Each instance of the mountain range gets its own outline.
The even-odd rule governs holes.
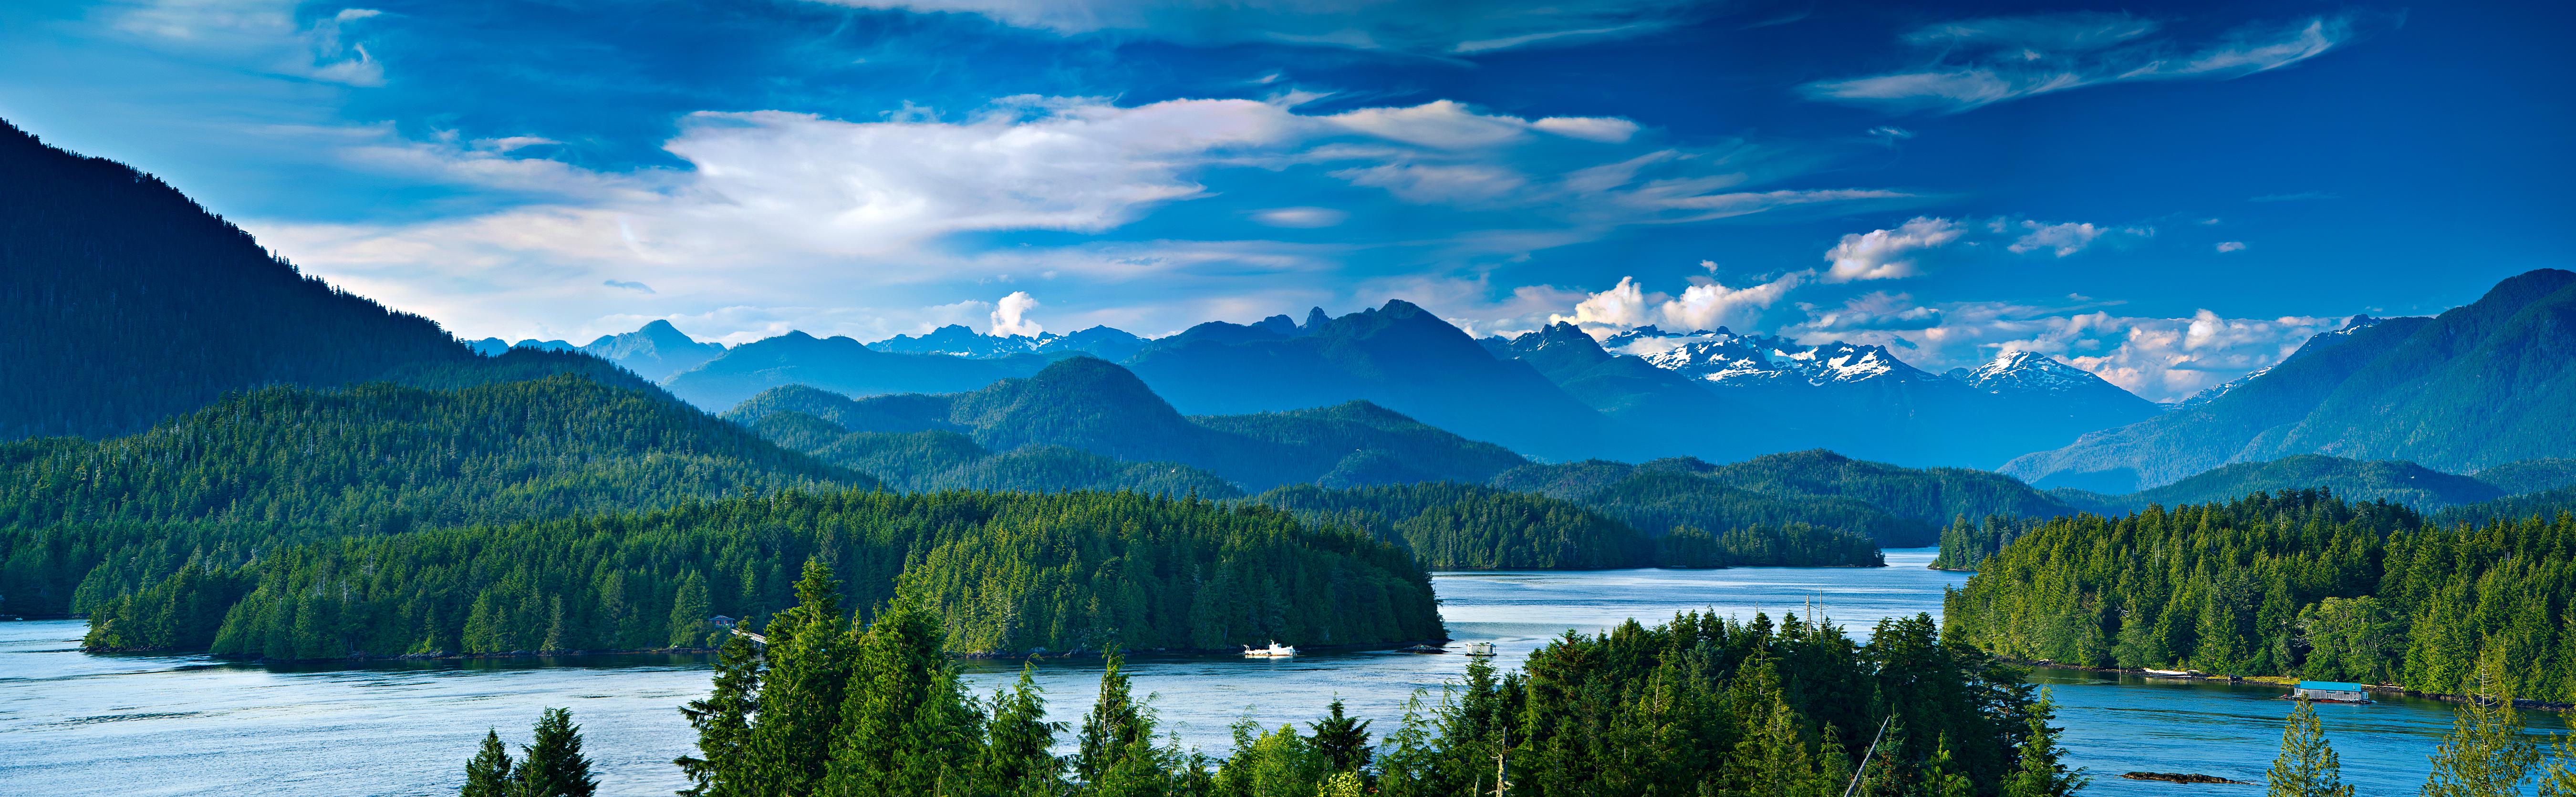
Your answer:
[[[1054,359],[1082,354],[1122,364],[1180,413],[1206,415],[1288,411],[1362,400],[1434,426],[1544,459],[1695,457],[1723,460],[1818,446],[1905,465],[1992,467],[2017,454],[2072,441],[2083,433],[2151,417],[2160,408],[2095,376],[2041,354],[2015,351],[1976,367],[1935,374],[1908,365],[1883,347],[1835,343],[1809,345],[1728,331],[1670,333],[1648,326],[1599,341],[1566,323],[1511,338],[1476,339],[1412,303],[1399,301],[1337,318],[1313,308],[1302,323],[1280,314],[1252,324],[1207,322],[1166,338],[1146,339],[1101,326],[1062,336],[988,336],[955,325],[869,344],[794,333],[732,348],[698,366],[661,379],[674,394],[710,410],[722,410],[769,388],[801,383],[852,396],[969,391],[996,379],[1030,376]],[[582,348],[650,374],[597,343]]]
[[[1473,441],[1362,401],[1290,412],[1186,417],[1125,368],[1090,356],[1061,359],[1031,377],[1002,380],[974,391],[939,395],[884,395],[858,399],[800,386],[773,388],[729,411],[725,417],[760,429],[783,431],[780,416],[805,416],[841,431],[842,437],[803,437],[794,447],[879,474],[898,483],[921,480],[930,472],[956,466],[951,457],[908,462],[872,457],[871,452],[887,448],[933,448],[942,436],[964,438],[986,454],[1055,447],[1124,462],[1159,463],[1205,472],[1252,492],[1297,482],[1335,487],[1431,481],[1479,483],[1527,461],[1501,446]]]
[[[2576,273],[2545,268],[2506,279],[2473,303],[2430,317],[2375,319],[2320,336],[2282,362],[2211,399],[2141,422],[2088,434],[2070,445],[2017,457],[2001,470],[2035,484],[2117,493],[2160,486],[2224,465],[2315,453],[2353,459],[2406,460],[2445,472],[2464,473],[2518,460],[2565,456],[2576,446]]]
[[[586,353],[615,363],[644,379],[658,382],[680,372],[692,369],[725,353],[726,347],[719,343],[695,341],[665,320],[656,319],[633,332],[602,336],[585,345],[576,346],[560,340],[522,340],[515,344],[505,343],[501,338],[487,338],[467,343],[468,347],[480,354],[493,357],[514,348]]]

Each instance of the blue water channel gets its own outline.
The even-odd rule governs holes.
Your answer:
[[[684,785],[669,760],[690,751],[692,736],[674,707],[708,690],[707,663],[695,655],[376,663],[358,666],[273,666],[223,662],[199,656],[88,655],[76,651],[81,621],[0,621],[0,782],[7,793],[28,795],[453,794],[464,762],[489,726],[518,743],[542,707],[572,708],[608,795],[664,795]],[[1884,569],[1755,568],[1709,571],[1482,572],[1435,575],[1444,617],[1457,640],[1493,642],[1507,667],[1569,629],[1591,632],[1633,617],[1650,623],[1681,611],[1710,609],[1737,616],[1817,608],[1861,637],[1879,618],[1940,611],[1941,590],[1965,575],[1927,570],[1931,549],[1891,550]],[[2260,794],[2258,786],[2186,785],[2121,779],[2129,771],[2189,772],[2257,782],[2272,760],[2288,705],[2278,687],[2151,680],[2045,668],[2032,673],[2058,700],[2072,761],[2095,775],[2090,795]],[[1227,725],[1247,716],[1266,726],[1314,720],[1334,696],[1382,730],[1395,727],[1408,697],[1459,678],[1463,656],[1366,652],[1313,654],[1279,662],[1220,657],[1140,656],[1130,661],[1138,690],[1150,692],[1165,728],[1214,755],[1228,749]],[[2448,704],[2397,698],[2366,706],[2321,705],[2330,738],[2362,795],[2412,793],[2428,772],[2427,757],[2453,717]],[[1056,719],[1077,723],[1098,685],[1098,661],[1046,662],[1039,671]],[[979,694],[1016,676],[1017,662],[968,662],[969,679]],[[2525,714],[2535,729],[2563,730],[2556,715]]]

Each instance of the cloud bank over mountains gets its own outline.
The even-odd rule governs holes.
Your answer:
[[[667,319],[701,338],[737,343],[795,330],[873,340],[956,322],[1006,335],[1110,325],[1147,335],[1322,306],[1338,313],[1405,298],[1481,336],[1569,320],[1600,336],[1640,324],[1878,343],[1934,371],[2021,350],[2055,354],[2147,396],[2168,399],[2267,363],[2336,313],[2385,310],[2345,298],[2218,305],[2133,275],[2311,268],[2322,247],[2276,227],[2286,211],[2364,206],[2387,194],[2343,182],[2350,169],[2215,186],[2257,161],[2298,154],[2258,141],[2238,163],[2181,163],[2144,181],[2113,173],[2157,136],[2190,141],[2205,94],[2257,106],[2276,81],[2333,68],[2404,22],[2391,14],[2275,3],[2121,14],[1959,7],[1943,18],[1778,3],[1268,0],[1219,6],[1163,0],[818,0],[721,8],[681,4],[645,19],[609,8],[566,8],[545,20],[479,4],[44,0],[0,15],[0,65],[50,65],[59,97],[0,86],[0,111],[58,108],[151,145],[98,151],[174,177],[306,270],[474,337],[585,339]],[[2141,94],[2173,92],[2175,129],[2056,114],[2070,98]],[[223,168],[167,168],[168,157],[235,158]]]

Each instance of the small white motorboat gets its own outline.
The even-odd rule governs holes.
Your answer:
[[[1491,657],[1495,655],[1493,642],[1472,642],[1467,644],[1466,655],[1474,657]]]
[[[1285,658],[1297,656],[1296,648],[1292,646],[1283,646],[1273,640],[1267,648],[1254,648],[1250,646],[1245,646],[1243,655],[1248,658]]]

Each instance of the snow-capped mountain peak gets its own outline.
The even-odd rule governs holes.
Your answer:
[[[1888,377],[1909,378],[1930,376],[1892,356],[1884,347],[1835,342],[1811,345],[1780,337],[1737,334],[1725,328],[1692,332],[1671,332],[1648,326],[1612,335],[1601,342],[1602,348],[1615,355],[1638,357],[1649,365],[1716,384],[1742,384],[1804,382],[1812,385],[1843,384]]]
[[[2026,351],[2007,351],[1992,360],[1971,369],[1954,369],[1949,375],[1979,389],[1991,392],[2018,390],[2056,392],[2087,387],[2104,382],[2098,376],[2044,354]]]

